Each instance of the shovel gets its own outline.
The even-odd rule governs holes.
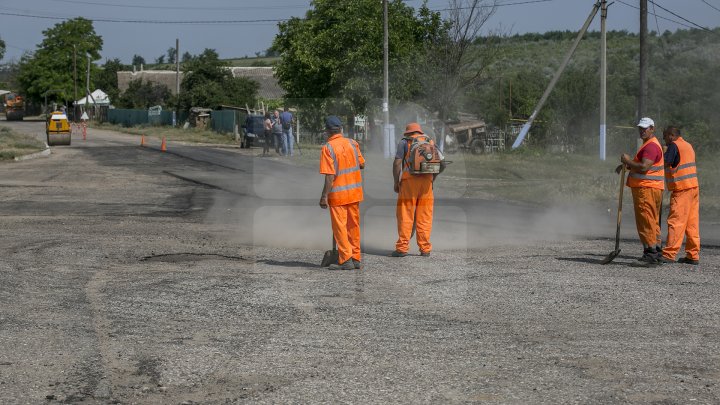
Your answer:
[[[327,267],[334,263],[338,263],[339,258],[335,240],[333,236],[332,243],[332,249],[325,252],[321,263],[321,267]]]
[[[624,164],[620,173],[620,183],[619,198],[617,214],[617,225],[615,241],[615,249],[604,258],[600,263],[604,265],[609,263],[613,261],[619,254],[621,250],[619,247],[620,236],[620,232],[622,213],[622,207],[623,197],[624,183],[626,168]]]

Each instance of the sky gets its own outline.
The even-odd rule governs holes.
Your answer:
[[[205,48],[215,49],[223,59],[257,55],[269,48],[277,31],[277,21],[294,17],[303,17],[310,6],[310,0],[202,0],[126,0],[30,0],[23,2],[0,1],[0,38],[6,42],[6,53],[0,64],[18,60],[24,52],[35,50],[43,38],[42,32],[65,19],[81,16],[93,20],[96,33],[104,39],[101,64],[106,59],[118,58],[129,65],[134,54],[141,55],[149,64],[175,44],[176,38],[180,40],[180,53],[200,54]],[[578,31],[593,8],[594,0],[497,0],[500,5],[485,27],[489,30],[513,34],[557,30]],[[649,0],[649,30],[662,32],[696,27],[717,28],[720,24],[720,0]],[[607,29],[637,32],[639,24],[639,0],[614,0],[609,9]],[[428,6],[435,11],[448,8],[448,0],[428,0]],[[403,0],[408,6],[418,7],[422,4],[422,0]],[[589,29],[600,31],[599,13]]]

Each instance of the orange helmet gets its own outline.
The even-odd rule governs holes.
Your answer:
[[[414,122],[410,123],[408,123],[405,129],[405,131],[403,135],[410,135],[414,133],[424,134],[421,127],[418,123]]]

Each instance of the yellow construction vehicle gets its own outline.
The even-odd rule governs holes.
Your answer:
[[[60,145],[71,145],[71,126],[67,118],[67,115],[61,111],[53,111],[48,117],[46,124],[46,129],[47,143],[49,146]]]
[[[4,105],[5,103],[6,121],[23,120],[24,116],[24,102],[23,97],[18,95],[14,93],[6,93]]]

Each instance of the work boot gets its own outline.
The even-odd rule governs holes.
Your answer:
[[[673,259],[668,258],[664,256],[661,256],[659,260],[660,263],[663,264],[670,264],[675,263],[677,262]]]
[[[428,257],[432,254],[431,253],[430,251],[424,252],[421,251],[420,256],[424,257]]]
[[[687,257],[685,257],[680,259],[676,262],[684,264],[697,265],[699,264],[699,260],[695,260]]]
[[[656,257],[656,253],[654,248],[645,248],[644,251],[643,256],[635,261],[630,263],[630,266],[635,267],[656,267],[659,263]]]
[[[353,258],[352,261],[353,266],[354,264],[354,269],[362,269],[362,264],[360,260],[357,260]]]
[[[402,252],[395,250],[389,255],[392,257],[403,257],[407,256],[407,252]]]
[[[355,267],[352,260],[347,260],[347,261],[341,264],[337,264],[335,263],[331,264],[328,268],[330,270],[353,270],[356,268]]]

